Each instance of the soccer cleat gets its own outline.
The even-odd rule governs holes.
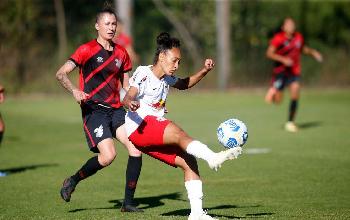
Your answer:
[[[210,168],[215,170],[216,171],[221,167],[222,163],[228,160],[236,159],[242,152],[242,148],[240,147],[236,147],[217,153],[216,154],[208,163]]]
[[[0,177],[4,177],[7,176],[7,173],[3,172],[0,171]]]
[[[76,185],[75,181],[70,177],[69,177],[64,180],[63,185],[61,189],[60,194],[63,200],[66,200],[64,201],[69,202],[71,197],[71,194],[74,192]]]
[[[285,130],[291,132],[296,132],[298,131],[298,127],[296,126],[294,122],[290,121],[288,121],[285,125]]]
[[[123,204],[121,208],[121,212],[144,212],[143,210],[131,205],[125,205]]]
[[[214,218],[209,215],[205,212],[203,212],[203,213],[199,215],[195,215],[191,214],[188,219],[189,220],[219,220],[216,218]]]

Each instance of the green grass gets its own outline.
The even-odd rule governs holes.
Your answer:
[[[282,129],[287,113],[288,103],[287,99],[279,106],[266,105],[263,101],[264,91],[232,91],[228,93],[200,92],[173,92],[168,99],[169,118],[181,125],[190,135],[204,142],[217,151],[221,149],[216,139],[216,129],[220,122],[232,117],[236,117],[246,122],[249,130],[249,138],[244,150],[256,148],[268,148],[270,152],[263,154],[243,154],[238,160],[227,162],[217,173],[210,170],[204,161],[199,162],[202,177],[204,184],[204,207],[209,209],[209,213],[221,219],[245,218],[250,219],[262,218],[271,219],[350,219],[350,89],[319,90],[303,90],[297,121],[302,130],[296,134],[287,133]],[[186,197],[181,170],[169,167],[144,155],[142,171],[136,194],[141,208],[145,208],[145,214],[123,214],[119,210],[124,188],[124,176],[127,157],[126,150],[117,143],[118,156],[112,165],[80,184],[73,195],[70,203],[62,202],[59,192],[63,179],[77,170],[93,154],[88,151],[83,133],[79,109],[72,98],[66,97],[24,97],[10,98],[1,106],[1,112],[6,122],[6,134],[0,150],[0,170],[13,170],[9,176],[0,178],[0,219],[171,219],[187,219],[189,205]]]

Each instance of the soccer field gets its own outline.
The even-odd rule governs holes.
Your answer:
[[[287,117],[288,99],[279,106],[270,106],[263,102],[264,90],[231,91],[227,93],[203,92],[172,92],[169,97],[167,107],[169,111],[168,118],[179,124],[192,136],[207,144],[216,151],[223,149],[219,144],[216,137],[216,128],[223,120],[234,117],[239,118],[247,124],[249,132],[249,138],[242,155],[236,160],[226,162],[218,172],[211,171],[204,161],[199,161],[204,193],[204,206],[212,216],[222,219],[350,219],[350,89],[312,89],[303,91],[296,123],[300,126],[300,133],[288,133],[283,130],[283,125]],[[77,170],[92,154],[88,150],[83,133],[79,107],[69,95],[62,97],[9,97],[1,107],[1,112],[6,124],[6,133],[0,151],[0,170],[10,174],[5,177],[0,177],[0,219],[175,219],[187,219],[189,208],[181,170],[167,166],[145,155],[143,157],[143,166],[136,194],[137,202],[145,212],[141,214],[119,212],[124,192],[125,169],[127,160],[126,150],[116,142],[118,155],[112,165],[79,184],[72,196],[71,202],[65,203],[60,197],[59,192],[63,179]]]

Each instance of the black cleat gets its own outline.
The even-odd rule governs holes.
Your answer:
[[[132,205],[125,205],[123,204],[121,208],[121,212],[144,212],[143,210],[136,207]]]
[[[69,202],[71,197],[71,195],[74,191],[76,186],[76,184],[72,178],[70,177],[69,177],[64,180],[63,185],[61,189],[60,194],[63,200],[66,200],[64,201]]]

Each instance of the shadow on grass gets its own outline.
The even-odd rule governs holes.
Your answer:
[[[298,127],[301,129],[307,129],[315,127],[318,127],[322,125],[322,122],[318,121],[312,121],[310,122],[298,123]]]
[[[175,200],[187,202],[187,200],[181,199],[181,193],[176,192],[174,193],[167,194],[156,196],[147,197],[139,198],[135,199],[135,203],[141,206],[140,209],[146,209],[153,208],[165,205],[165,204],[162,200],[166,199],[169,200]],[[275,214],[270,212],[260,212],[258,213],[250,213],[243,216],[228,215],[210,214],[214,217],[232,219],[257,218],[261,218]],[[109,203],[113,203],[114,205],[110,207],[85,208],[74,209],[69,211],[71,213],[90,210],[118,209],[120,209],[122,205],[123,200],[110,200]],[[249,205],[245,206],[229,205],[219,205],[221,206],[210,207],[206,207],[206,209],[211,210],[216,210],[244,208],[249,208],[262,207],[259,205]],[[181,209],[169,212],[160,214],[162,216],[180,216],[187,217],[190,213],[190,209]]]
[[[221,218],[234,219],[255,218],[270,216],[276,213],[265,212],[262,212],[260,213],[251,213],[247,214],[244,216],[226,215],[212,214],[208,213],[213,217]],[[242,208],[249,208],[260,207],[260,205],[243,206],[231,205],[220,205],[222,206],[208,207],[204,208],[210,210],[208,211],[215,210],[231,209]],[[178,210],[161,214],[163,216],[188,216],[190,213],[190,209],[181,209],[179,210]]]
[[[34,170],[40,168],[49,167],[58,166],[58,164],[36,164],[38,165],[33,165],[17,167],[12,168],[0,169],[1,172],[5,172],[8,175],[12,175],[12,174],[24,172],[28,170]]]
[[[174,193],[167,194],[161,195],[148,197],[138,198],[135,199],[135,203],[142,206],[141,209],[147,209],[162,206],[165,204],[162,200],[166,199],[169,200],[188,201],[186,200],[181,199],[181,193],[177,192]],[[109,209],[117,209],[121,208],[123,200],[121,199],[119,200],[110,200],[109,203],[115,204],[111,207],[91,208],[83,208],[71,210],[68,212],[72,213],[89,210]]]

